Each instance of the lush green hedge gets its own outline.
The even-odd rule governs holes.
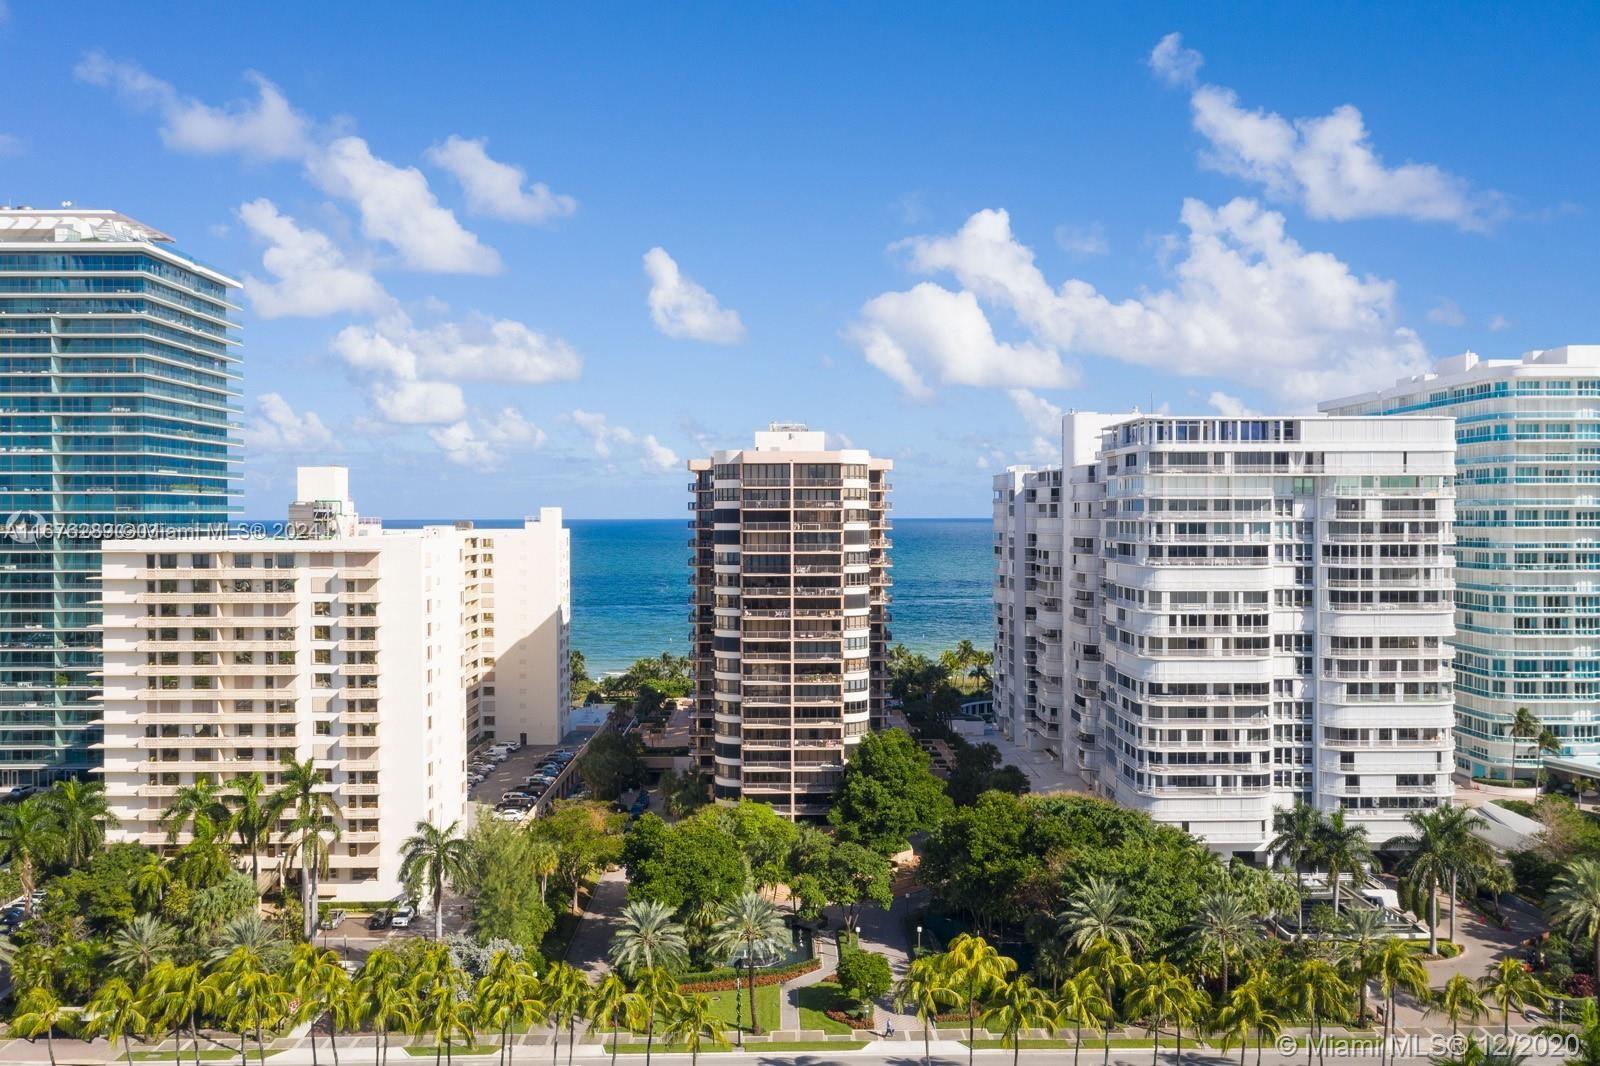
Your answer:
[[[686,992],[701,992],[729,990],[744,986],[748,981],[747,970],[726,967],[682,975],[679,981],[680,990]],[[821,960],[814,957],[802,962],[779,968],[758,968],[755,973],[755,983],[757,987],[782,983],[820,968]]]

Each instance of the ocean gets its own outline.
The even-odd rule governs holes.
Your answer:
[[[572,532],[572,647],[584,652],[591,675],[624,669],[635,659],[667,651],[681,655],[688,651],[688,532],[685,520],[567,520]],[[991,524],[988,519],[896,519],[892,533],[892,631],[894,640],[915,651],[936,653],[967,638],[983,650],[993,645],[991,594],[993,567]]]
[[[636,659],[669,651],[680,656],[688,651],[688,530],[686,520],[566,520],[572,535],[572,647],[584,653],[591,675],[623,670]],[[987,519],[910,519],[895,517],[892,533],[892,631],[894,641],[920,652],[937,653],[967,638],[983,650],[993,646],[991,591],[993,572],[991,522]],[[384,520],[386,525],[409,529],[440,520]],[[519,525],[518,520],[474,520],[483,529]]]

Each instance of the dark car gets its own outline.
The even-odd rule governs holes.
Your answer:
[[[366,927],[370,930],[381,930],[388,927],[392,916],[390,911],[386,910],[380,910],[371,914],[367,920]]]

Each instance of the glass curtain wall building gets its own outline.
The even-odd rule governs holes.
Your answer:
[[[1600,520],[1600,346],[1568,346],[1489,361],[1470,353],[1440,362],[1434,373],[1400,381],[1392,388],[1324,403],[1323,410],[1340,414],[1447,414],[1456,418],[1457,458],[1455,540],[1457,581],[1454,650],[1457,771],[1483,781],[1534,780],[1546,753],[1600,766]],[[1515,728],[1522,709],[1538,721],[1537,727]]]
[[[0,788],[35,785],[90,770],[96,764],[100,683],[100,540],[223,527],[233,510],[239,361],[228,293],[238,282],[175,251],[170,236],[116,212],[65,207],[58,211],[0,208],[0,595]]]

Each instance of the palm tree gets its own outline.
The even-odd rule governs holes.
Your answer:
[[[267,795],[265,779],[261,773],[254,771],[230,781],[230,787],[237,797],[237,802],[230,816],[229,823],[239,846],[250,855],[251,875],[259,899],[261,892],[259,857],[261,849],[271,843],[272,834],[283,811],[282,795]]]
[[[1345,811],[1341,808],[1322,821],[1315,836],[1314,852],[1318,860],[1327,867],[1333,897],[1332,904],[1335,919],[1338,915],[1340,907],[1340,875],[1345,872],[1354,875],[1366,864],[1372,860],[1372,852],[1367,837],[1367,829],[1364,825],[1347,823]]]
[[[1165,958],[1144,965],[1128,997],[1127,1010],[1130,1016],[1149,1018],[1153,1040],[1153,1063],[1159,1062],[1159,1043],[1161,1026],[1169,1018],[1175,1025],[1177,1063],[1182,1066],[1182,1031],[1185,1023],[1197,1019],[1204,1008],[1204,998],[1187,976]]]
[[[642,971],[679,968],[687,962],[688,954],[683,925],[674,921],[672,909],[657,901],[641,900],[626,905],[622,912],[622,922],[612,942],[609,953],[612,962],[629,978]]]
[[[223,1008],[228,1029],[239,1034],[241,1066],[247,1066],[246,1035],[254,1033],[258,1048],[258,1064],[265,1064],[264,1031],[280,1024],[290,1013],[290,996],[279,974],[267,966],[259,952],[252,947],[239,947],[228,955],[209,976],[206,983],[212,987],[212,1004]]]
[[[1082,1031],[1085,1024],[1100,1028],[1108,1028],[1114,1012],[1111,1002],[1095,971],[1085,969],[1074,974],[1062,985],[1057,998],[1057,1010],[1063,1022],[1070,1022],[1074,1027],[1074,1066],[1078,1065]]]
[[[1313,859],[1321,817],[1315,808],[1303,802],[1297,802],[1292,808],[1275,812],[1273,822],[1274,837],[1268,844],[1269,855],[1275,864],[1289,863],[1294,870],[1298,897],[1303,900],[1304,891],[1302,866]],[[1297,911],[1296,919],[1297,939],[1302,935],[1301,917]]]
[[[1074,951],[1080,953],[1097,940],[1107,940],[1131,956],[1137,953],[1150,931],[1148,923],[1141,918],[1128,913],[1125,893],[1115,882],[1092,875],[1069,897],[1066,908],[1055,918],[1066,944]]]
[[[1470,979],[1460,973],[1450,977],[1435,996],[1430,1009],[1444,1014],[1452,1023],[1451,1035],[1453,1043],[1462,1019],[1472,1023],[1483,1017],[1487,1010],[1482,997]]]
[[[351,983],[335,952],[307,943],[295,945],[292,959],[285,978],[298,1001],[300,1018],[309,1021],[313,1066],[317,1063],[316,1044],[316,1022],[323,1014],[328,1017],[329,1040],[333,1050],[334,1062],[338,1062],[336,1015],[350,993]]]
[[[164,901],[166,892],[171,886],[173,881],[172,866],[165,862],[157,855],[150,853],[134,872],[132,891],[135,901],[146,908],[155,909]]]
[[[1455,942],[1458,889],[1462,882],[1471,887],[1477,885],[1495,865],[1492,849],[1476,834],[1487,826],[1485,819],[1473,809],[1462,806],[1451,806],[1438,809],[1441,831],[1453,844],[1448,867],[1449,939]]]
[[[713,928],[711,940],[713,950],[732,959],[742,949],[747,972],[752,1035],[761,1035],[755,1004],[755,972],[758,962],[780,957],[791,942],[791,935],[778,906],[756,892],[747,892],[723,907],[721,918]]]
[[[354,983],[353,999],[362,1006],[362,1017],[373,1024],[379,1037],[375,1045],[375,1065],[379,1066],[387,1060],[388,1032],[397,1027],[404,1029],[409,1028],[417,1014],[409,983],[409,974],[404,961],[390,949],[380,948],[369,954]]]
[[[40,796],[35,795],[0,809],[0,862],[9,863],[16,871],[19,879],[25,912],[30,918],[33,913],[37,869],[40,865],[54,861],[61,853],[61,843],[53,813]]]
[[[311,758],[298,762],[286,755],[280,775],[282,784],[269,802],[279,812],[294,812],[287,832],[297,835],[292,852],[300,862],[303,917],[303,939],[309,942],[314,938],[317,923],[316,888],[319,875],[327,859],[325,832],[336,841],[341,833],[335,821],[337,806],[329,792],[324,790],[324,777]]]
[[[507,951],[501,950],[494,953],[484,974],[478,981],[473,994],[474,1012],[479,1024],[499,1031],[500,1062],[504,1066],[507,1056],[511,1029],[520,1006],[534,997],[522,964]]]
[[[1351,989],[1342,979],[1333,964],[1323,959],[1313,956],[1304,959],[1289,973],[1286,999],[1298,1013],[1308,1021],[1310,1030],[1307,1048],[1307,1062],[1310,1063],[1313,1046],[1317,1046],[1320,1060],[1322,1021],[1329,1016],[1337,1017],[1351,1000]]]
[[[72,1009],[62,1004],[48,988],[39,985],[26,992],[21,999],[10,1023],[12,1031],[32,1042],[42,1035],[46,1038],[50,1066],[56,1065],[53,1041],[54,1032],[61,1022],[73,1014]]]
[[[594,1026],[608,1028],[611,1033],[611,1057],[613,1066],[616,1060],[619,1031],[623,1025],[634,1026],[637,1021],[640,1005],[638,997],[628,989],[626,984],[616,972],[608,972],[599,982],[587,1003],[589,1018]]]
[[[1558,875],[1551,889],[1548,906],[1553,922],[1563,927],[1572,941],[1591,940],[1594,946],[1595,973],[1597,977],[1596,1000],[1600,1003],[1600,863],[1591,858],[1581,857],[1575,859]]]
[[[176,933],[152,914],[143,913],[136,915],[111,938],[109,946],[112,967],[120,972],[142,980],[156,964],[170,957],[176,949],[178,942]]]
[[[126,1062],[131,1066],[132,1062],[129,1034],[142,1035],[150,1024],[132,987],[122,977],[112,977],[101,984],[88,1004],[84,1017],[85,1032],[95,1036],[103,1036],[112,1044],[121,1039]]]
[[[427,1028],[434,1036],[436,1066],[442,1054],[446,1062],[453,1062],[453,1049],[459,1036],[469,1049],[476,1040],[472,1004],[467,994],[465,973],[451,961],[448,951],[439,946],[431,954],[414,981],[419,1009],[413,1022],[414,1026]]]
[[[957,991],[965,1005],[968,1021],[969,1066],[972,1062],[978,1001],[989,993],[994,987],[1007,980],[1016,970],[1015,960],[1002,955],[981,937],[963,933],[952,939],[946,952],[940,957],[946,983]]]
[[[180,787],[173,798],[172,802],[160,817],[160,823],[167,828],[169,842],[174,842],[186,826],[193,823],[197,828],[201,822],[219,825],[227,823],[230,813],[218,786],[208,778],[201,778],[192,784]]]
[[[1395,995],[1398,990],[1405,990],[1421,1000],[1426,1000],[1429,986],[1426,971],[1409,944],[1397,937],[1389,937],[1380,944],[1372,960],[1372,971],[1385,1005],[1384,1028],[1384,1040],[1380,1048],[1380,1066],[1387,1052],[1393,1024]]]
[[[1220,961],[1221,995],[1226,999],[1229,990],[1230,960],[1235,954],[1242,954],[1260,938],[1257,915],[1240,895],[1217,889],[1203,897],[1189,929],[1188,942],[1198,956],[1215,952]]]
[[[640,1009],[646,1024],[646,1066],[650,1066],[652,1055],[656,1021],[663,1004],[670,1003],[677,995],[677,982],[665,969],[655,966],[647,966],[636,971],[634,992],[641,1004]]]
[[[104,844],[106,825],[118,823],[110,813],[103,783],[68,779],[56,783],[42,798],[44,806],[51,814],[61,838],[61,857],[66,864],[73,867],[81,866]]]
[[[446,887],[464,879],[472,863],[472,847],[460,833],[459,821],[441,829],[425,821],[418,821],[415,834],[402,843],[401,880],[413,894],[425,881],[434,912],[434,940],[442,940],[443,900]]]
[[[542,1003],[552,1022],[552,1064],[556,1061],[560,1033],[564,1018],[569,1037],[569,1064],[572,1059],[576,1020],[587,1010],[587,1002],[591,987],[585,972],[563,962],[554,962],[541,978]]]
[[[1543,734],[1547,732],[1539,718],[1526,708],[1518,708],[1507,731],[1512,743],[1512,778],[1516,780],[1519,740],[1536,741],[1535,748],[1539,747],[1538,742]],[[1537,781],[1538,772],[1537,767],[1534,774]]]
[[[1342,955],[1348,969],[1350,983],[1357,987],[1357,1025],[1364,1025],[1368,1014],[1367,984],[1371,976],[1371,958],[1379,943],[1388,936],[1382,912],[1374,907],[1359,907],[1345,913],[1342,920]]]
[[[715,1047],[725,1047],[729,1045],[722,1029],[722,1022],[710,998],[702,993],[676,997],[672,1002],[665,1019],[664,1039],[684,1044],[691,1051],[691,1066],[697,1066],[698,1055],[708,1041]]]
[[[986,1026],[991,1029],[998,1025],[1002,1034],[1002,1047],[1009,1046],[1013,1051],[1013,1066],[1017,1066],[1020,1053],[1020,1033],[1023,1029],[1055,1027],[1059,1022],[1059,1012],[1049,996],[1026,976],[1019,976],[1013,980],[1000,984],[992,993],[983,1016]]]
[[[1449,882],[1454,864],[1451,851],[1454,842],[1438,810],[1414,812],[1407,816],[1414,832],[1395,841],[1395,847],[1405,852],[1399,868],[1413,897],[1408,905],[1415,904],[1425,897],[1429,928],[1429,954],[1437,954],[1438,892]]]
[[[259,914],[252,912],[233,916],[225,923],[210,954],[213,961],[220,960],[240,948],[248,949],[260,958],[267,968],[274,969],[282,962],[287,946],[277,926],[262,920]]]
[[[1224,1035],[1223,1050],[1227,1051],[1236,1037],[1240,1045],[1240,1066],[1244,1066],[1246,1050],[1251,1032],[1255,1034],[1258,1066],[1262,1056],[1262,1046],[1267,1037],[1276,1038],[1283,1030],[1283,1020],[1271,1009],[1271,999],[1264,975],[1258,973],[1236,987],[1217,1015],[1217,1027]]]
[[[542,840],[536,840],[529,845],[527,853],[528,872],[538,879],[541,900],[547,900],[548,879],[558,870],[560,857],[557,849],[552,843]]]
[[[1542,985],[1521,960],[1513,956],[1507,956],[1492,966],[1479,983],[1479,991],[1493,999],[1502,1013],[1502,1041],[1509,1039],[1509,1015],[1512,1009],[1523,1010],[1530,1006],[1542,1006],[1548,999]]]
[[[196,1064],[200,1061],[200,1043],[198,1029],[198,1018],[202,1012],[210,1010],[215,1003],[216,989],[206,981],[198,962],[180,966],[169,960],[162,960],[150,971],[141,987],[141,999],[145,993],[145,984],[149,985],[152,1019],[160,1019],[161,1028],[170,1028],[174,1035],[175,1045],[181,1044],[182,1029],[186,1022],[193,1038]],[[175,1048],[175,1059],[181,1062],[181,1056]]]
[[[903,977],[894,986],[892,994],[897,1009],[912,1008],[922,1022],[924,1039],[924,1066],[931,1066],[931,1028],[942,1007],[953,1006],[958,1000],[957,993],[947,985],[942,956],[926,955],[912,961]]]

